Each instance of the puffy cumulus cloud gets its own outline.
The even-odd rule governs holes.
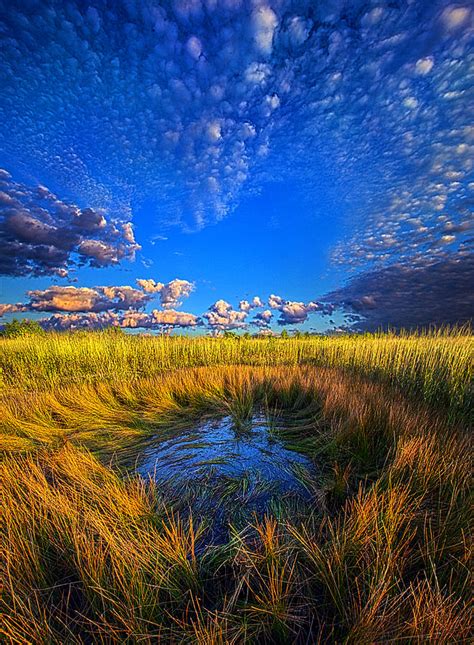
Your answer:
[[[181,305],[183,299],[187,298],[191,294],[195,287],[194,283],[177,278],[167,283],[156,282],[152,279],[137,279],[136,282],[146,293],[155,294],[159,294],[161,305],[165,308],[173,308]]]
[[[138,279],[137,283],[140,289],[129,286],[112,286],[84,287],[54,285],[42,290],[31,290],[26,293],[30,301],[25,303],[0,305],[0,316],[21,311],[67,312],[81,312],[98,313],[108,311],[120,311],[133,310],[138,314],[137,310],[144,308],[152,299],[159,296],[162,307],[167,310],[180,305],[182,299],[188,296],[194,288],[194,284],[185,280],[175,279],[166,284],[160,283],[150,279]],[[170,312],[171,319],[175,312]]]
[[[100,267],[117,264],[124,259],[133,260],[135,253],[140,247],[135,241],[131,224],[106,219],[103,212],[89,208],[82,209],[74,204],[62,200],[42,185],[30,186],[14,181],[8,171],[0,170],[0,274],[15,276],[55,274],[63,278],[75,264],[84,264]]]
[[[309,314],[317,312],[325,316],[330,315],[334,309],[330,303],[323,303],[311,301],[308,303],[284,300],[282,297],[272,294],[267,301],[270,308],[279,311],[280,315],[277,321],[279,325],[301,324],[307,321]]]
[[[261,328],[268,328],[271,322],[273,316],[273,312],[268,309],[255,315],[251,322],[254,325]]]
[[[112,326],[119,326],[119,319],[117,313],[109,311],[100,313],[91,312],[82,314],[78,313],[61,314],[61,313],[54,314],[47,318],[40,319],[39,322],[44,329],[54,331],[71,331],[83,329],[85,330],[102,329]]]
[[[247,316],[247,312],[234,310],[230,304],[222,299],[215,302],[209,309],[209,311],[203,314],[203,318],[207,321],[208,326],[212,329],[218,331],[237,329],[246,327],[247,325],[245,321]]]
[[[103,329],[111,326],[129,329],[168,330],[175,328],[193,328],[201,325],[201,320],[194,314],[169,310],[164,311],[154,310],[150,313],[133,310],[123,312],[107,311],[98,313],[94,312],[80,313],[57,313],[47,318],[39,319],[42,327],[49,330],[62,331],[84,329]]]
[[[271,294],[268,300],[268,304],[270,308],[275,309],[279,309],[284,303],[285,302],[282,297],[278,296],[274,294]]]
[[[179,328],[189,328],[201,325],[201,321],[199,317],[191,313],[168,310],[163,311],[155,309],[150,313],[135,311],[126,311],[118,317],[117,323],[120,327],[137,329],[142,328],[148,329]]]
[[[164,286],[164,283],[158,282],[152,279],[137,279],[136,281],[139,286],[147,293],[160,293]]]
[[[240,310],[248,313],[251,309],[264,307],[264,304],[260,298],[261,297],[255,296],[251,301],[245,300],[241,300],[239,303],[239,308]]]
[[[194,284],[186,280],[179,279],[175,279],[164,285],[160,291],[160,299],[161,305],[165,308],[171,308],[179,306],[184,298],[188,298],[196,286]]]
[[[161,326],[178,327],[182,328],[191,327],[195,327],[200,324],[200,319],[195,315],[191,313],[181,312],[170,309],[165,311],[153,310],[152,315],[154,324]]]
[[[357,275],[344,287],[327,295],[325,299],[347,313],[347,320],[352,324],[352,331],[373,331],[380,328],[403,328],[407,329],[430,325],[461,324],[474,320],[474,254],[455,254],[449,258],[438,261],[420,263],[414,266],[399,264]]]
[[[108,310],[124,310],[132,308],[139,308],[145,306],[150,299],[149,295],[141,291],[128,286],[95,287],[94,288],[54,285],[44,290],[32,290],[27,293],[30,300],[24,307],[32,311],[79,312],[100,312]]]
[[[309,314],[319,309],[318,303],[312,302],[308,303],[287,301],[279,308],[280,316],[277,322],[281,325],[300,324],[305,322],[308,318]]]

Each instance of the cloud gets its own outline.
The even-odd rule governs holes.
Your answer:
[[[27,311],[27,308],[22,304],[1,304],[0,302],[0,317],[1,317],[7,314]]]
[[[348,313],[347,319],[352,323],[352,330],[369,331],[388,327],[409,329],[423,326],[447,324],[451,325],[474,321],[474,258],[474,254],[458,255],[440,261],[421,264],[416,266],[394,265],[355,276],[345,287],[326,295],[325,300],[332,303]],[[355,314],[352,318],[349,312]]]
[[[89,208],[82,209],[72,203],[63,201],[42,185],[32,186],[15,182],[7,171],[0,170],[0,274],[18,276],[55,274],[64,278],[71,268],[78,264],[100,267],[118,264],[124,259],[133,260],[136,252],[140,247],[135,241],[131,224],[107,220],[103,212]]]
[[[251,19],[254,39],[258,50],[264,54],[269,55],[272,51],[274,32],[278,25],[278,19],[273,10],[270,7],[262,6],[253,11]]]
[[[150,299],[149,295],[141,291],[128,286],[97,287],[93,288],[68,286],[58,286],[54,285],[44,290],[32,290],[27,293],[31,301],[24,306],[33,311],[76,312],[100,312],[108,310],[123,310],[144,307]]]
[[[215,302],[203,316],[210,328],[218,331],[245,328],[247,325],[245,321],[247,316],[247,312],[241,311],[233,310],[231,305],[222,299]]]
[[[40,319],[39,323],[44,329],[54,331],[69,331],[83,329],[101,329],[113,326],[120,326],[118,316],[115,312],[108,311],[100,313],[91,312],[81,314],[75,313],[64,314],[58,313],[46,318]]]
[[[0,317],[9,313],[33,311],[51,312],[98,313],[109,311],[120,311],[133,310],[137,315],[142,313],[136,311],[143,308],[154,298],[159,296],[162,307],[167,310],[180,305],[183,298],[188,297],[194,288],[194,284],[185,280],[175,279],[166,284],[160,283],[150,279],[137,279],[138,289],[129,286],[112,286],[82,287],[53,285],[45,289],[30,290],[26,293],[30,301],[23,303],[0,305]],[[176,312],[172,311],[169,317],[170,321]],[[163,311],[163,321],[166,316]],[[186,321],[184,316],[181,320]],[[158,310],[153,311],[155,315]],[[97,319],[92,317],[92,321]]]
[[[170,309],[165,311],[154,310],[152,313],[154,324],[161,326],[179,327],[183,328],[190,327],[195,327],[201,323],[198,317],[192,313],[180,312]]]
[[[268,300],[269,308],[280,311],[280,316],[277,321],[279,325],[301,324],[307,321],[309,314],[317,311],[322,314],[327,315],[328,311],[327,306],[312,301],[306,304],[303,302],[288,301],[279,296],[272,294]]]
[[[191,294],[195,287],[194,284],[186,280],[179,279],[175,279],[164,285],[160,292],[160,297],[161,305],[165,308],[173,308],[179,306],[184,298],[187,298]]]
[[[241,300],[239,303],[239,309],[248,313],[251,309],[264,307],[264,304],[260,298],[261,297],[255,296],[250,302],[246,300]]]
[[[133,310],[122,312],[110,311],[79,313],[57,313],[47,318],[40,319],[41,326],[45,329],[59,331],[86,329],[102,329],[112,326],[127,329],[153,329],[158,330],[178,328],[193,328],[201,325],[201,321],[195,314],[168,310],[164,311],[154,310],[150,313]]]
[[[195,287],[194,283],[180,279],[175,279],[165,284],[160,282],[156,282],[152,279],[137,279],[137,284],[146,292],[152,294],[159,294],[160,296],[161,305],[165,308],[173,308],[181,305],[183,299],[189,297]]]
[[[278,309],[283,305],[285,301],[279,296],[272,294],[271,294],[268,300],[268,304],[270,308],[274,309]]]
[[[268,328],[271,322],[273,315],[272,311],[267,309],[255,315],[251,322],[254,325],[261,328]]]
[[[465,6],[460,6],[452,5],[447,7],[442,14],[442,19],[444,23],[448,29],[452,30],[456,29],[468,22],[471,12],[469,8]]]
[[[139,286],[147,293],[160,293],[164,286],[164,283],[159,282],[155,282],[155,280],[151,279],[137,279],[136,281]]]
[[[319,307],[317,303],[311,302],[307,304],[300,302],[287,301],[279,308],[280,316],[277,322],[279,325],[302,324],[308,319],[308,315],[313,312],[318,310]]]
[[[473,79],[468,60],[472,47],[472,10],[468,3],[422,2],[373,4],[367,0],[279,2],[135,2],[97,3],[89,8],[79,3],[15,3],[5,16],[0,61],[0,143],[4,158],[49,177],[80,202],[105,209],[107,220],[125,218],[132,205],[153,202],[164,224],[196,229],[223,218],[237,206],[242,192],[258,191],[270,176],[297,182],[308,203],[316,204],[322,175],[350,205],[358,203],[357,218],[370,237],[381,223],[386,230],[398,226],[400,216],[417,214],[427,223],[438,182],[450,211],[465,197],[465,181],[445,182],[444,169],[468,173],[457,157],[456,147],[466,142],[471,112],[469,89]],[[86,243],[87,261],[109,260],[110,254],[96,245]],[[43,262],[60,263],[62,257],[43,253]],[[357,254],[360,233],[346,245]],[[402,198],[397,209],[391,200],[395,193]],[[384,225],[384,212],[395,209]],[[416,207],[420,192],[428,197]],[[373,221],[367,222],[367,211],[373,211]]]
[[[432,69],[434,65],[434,60],[432,56],[430,56],[418,60],[416,63],[415,68],[416,73],[425,76],[423,75],[429,74]]]

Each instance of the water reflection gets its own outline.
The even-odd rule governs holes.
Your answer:
[[[282,441],[272,432],[272,428],[263,417],[255,417],[244,426],[235,427],[231,417],[204,421],[172,438],[155,442],[146,448],[137,464],[137,472],[144,476],[152,476],[157,482],[168,482],[173,481],[179,484],[195,481],[204,476],[231,478],[245,478],[250,489],[257,484],[263,488],[268,487],[281,493],[290,492],[305,494],[305,487],[297,473],[301,474],[302,470],[314,471],[314,465],[307,457],[285,447]]]

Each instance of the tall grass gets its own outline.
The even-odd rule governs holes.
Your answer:
[[[3,391],[41,389],[69,384],[108,382],[146,378],[178,368],[223,365],[249,365],[253,366],[302,365],[309,364],[338,368],[376,378],[402,388],[406,392],[428,402],[448,408],[455,414],[465,412],[472,413],[474,394],[472,385],[474,340],[467,329],[410,335],[381,334],[377,335],[278,339],[274,338],[250,339],[234,339],[149,337],[100,333],[48,334],[43,337],[30,336],[13,339],[0,339],[0,383]]]
[[[214,366],[170,371],[144,379],[72,384],[38,392],[19,391],[0,400],[1,483],[0,560],[2,629],[6,640],[15,643],[153,642],[216,643],[277,643],[468,642],[472,630],[469,591],[471,546],[469,536],[472,441],[463,421],[456,425],[426,403],[416,403],[384,384],[332,368],[318,368],[308,364],[279,366]],[[279,413],[288,423],[276,430],[288,445],[303,451],[317,463],[322,476],[308,485],[312,502],[298,511],[282,498],[279,512],[257,516],[244,527],[232,526],[230,540],[219,547],[206,542],[211,527],[188,512],[180,513],[181,501],[139,477],[125,477],[108,465],[112,451],[204,414],[232,414],[243,423],[254,405]]]

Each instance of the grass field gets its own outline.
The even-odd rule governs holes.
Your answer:
[[[470,527],[474,339],[467,331],[408,336],[387,335],[267,339],[153,338],[104,333],[35,336],[0,340],[0,433],[2,628],[6,641],[17,643],[77,643],[100,642],[279,643],[468,642],[471,635],[470,578],[472,546]],[[303,503],[288,494],[273,498],[266,508],[244,513],[250,496],[247,479],[227,479],[217,491],[231,512],[226,540],[211,541],[216,508],[203,511],[203,480],[178,491],[134,474],[133,457],[152,440],[205,418],[229,417],[243,437],[255,409],[265,416],[274,436],[318,466],[316,476],[299,475],[308,495]]]

